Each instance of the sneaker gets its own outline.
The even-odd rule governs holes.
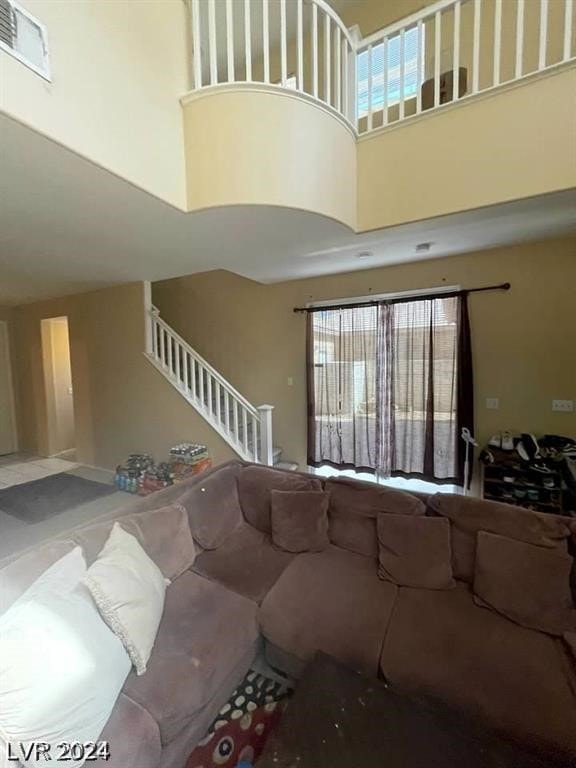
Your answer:
[[[488,444],[489,446],[497,448],[501,448],[502,446],[502,438],[501,434],[495,434],[489,439]]]
[[[506,432],[502,433],[501,442],[501,446],[504,451],[514,451],[514,442],[511,433],[506,431]]]
[[[524,446],[532,459],[539,458],[541,457],[539,445],[537,440],[533,434],[523,433],[522,436],[522,442]]]
[[[530,464],[530,470],[537,472],[541,474],[550,474],[554,471],[541,461],[532,461]]]
[[[483,449],[479,456],[479,461],[486,465],[489,464],[494,464],[495,461],[494,456],[491,451],[487,450],[488,449]]]

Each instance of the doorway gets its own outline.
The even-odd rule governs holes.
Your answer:
[[[42,351],[46,400],[46,448],[48,456],[60,456],[73,459],[75,450],[75,423],[68,321],[68,317],[58,317],[41,320]]]
[[[0,321],[0,456],[17,452],[16,427],[13,385],[8,328],[7,321]]]

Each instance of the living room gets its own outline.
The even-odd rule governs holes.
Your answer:
[[[146,768],[390,765],[576,765],[576,343],[572,307],[576,282],[575,17],[572,0],[397,0],[387,3],[370,0],[169,0],[69,3],[2,0],[0,10],[0,658],[0,763],[36,766],[44,761]]]

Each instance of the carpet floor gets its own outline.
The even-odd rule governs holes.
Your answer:
[[[90,501],[116,492],[116,488],[112,485],[98,482],[66,473],[59,473],[40,479],[16,485],[0,490],[0,511],[28,524],[40,523],[54,516]]]
[[[221,710],[209,729],[206,736],[193,751],[187,761],[186,768],[235,768],[240,763],[244,762],[253,765],[262,751],[269,735],[279,720],[292,690],[290,684],[271,679],[251,669],[244,679]]]

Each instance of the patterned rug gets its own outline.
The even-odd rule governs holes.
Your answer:
[[[280,718],[292,690],[289,684],[275,681],[251,669],[220,711],[205,737],[192,752],[185,768],[235,768],[240,763],[254,764],[262,751],[269,734],[273,729]]]

